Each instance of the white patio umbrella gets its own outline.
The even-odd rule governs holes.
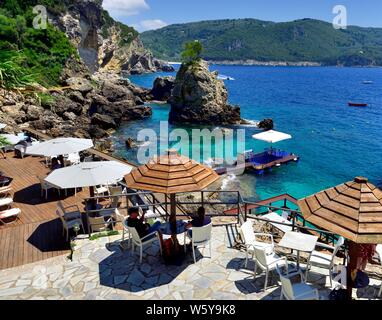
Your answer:
[[[26,148],[26,154],[40,156],[50,157],[54,157],[60,155],[65,155],[75,153],[86,150],[93,147],[93,143],[91,139],[67,138],[58,138],[39,143],[35,145]]]
[[[275,143],[286,140],[290,139],[293,137],[291,135],[273,130],[269,130],[269,131],[262,132],[254,135],[251,137],[257,140],[263,141],[273,144],[271,143]]]
[[[115,161],[99,161],[97,162],[84,162],[80,164],[54,170],[54,171],[45,178],[46,182],[58,188],[65,189],[85,187],[89,187],[91,188],[97,185],[115,183],[126,175],[130,173],[133,168],[132,166]],[[91,190],[91,196],[93,196]]]

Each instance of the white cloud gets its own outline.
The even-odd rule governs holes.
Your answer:
[[[157,29],[164,27],[168,25],[167,23],[160,19],[153,19],[151,20],[145,20],[141,21],[137,27],[140,31],[154,30]]]
[[[116,16],[126,16],[137,15],[142,10],[146,10],[150,8],[148,4],[147,5],[146,0],[104,0],[103,3],[103,8],[107,10],[111,15]]]

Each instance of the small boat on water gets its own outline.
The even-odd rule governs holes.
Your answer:
[[[373,84],[373,81],[369,80],[365,80],[364,82],[363,80],[363,84]]]
[[[229,80],[233,81],[236,80],[232,77],[224,75],[218,75],[218,79],[221,80]]]
[[[369,105],[366,103],[358,103],[350,102],[349,101],[348,106],[355,107],[366,107]]]

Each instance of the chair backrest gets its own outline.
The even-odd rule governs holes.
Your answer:
[[[61,215],[63,218],[65,214],[65,210],[63,205],[61,201],[58,201],[57,204],[57,208],[61,214]]]
[[[138,243],[136,244],[141,244],[142,242],[140,237],[136,229],[137,228],[127,226],[128,229],[131,234],[133,242]],[[126,222],[127,224],[127,221]]]
[[[212,222],[207,225],[200,227],[193,227],[192,230],[192,241],[195,243],[202,243],[210,240],[211,239],[212,227]]]
[[[345,241],[343,237],[341,235],[337,241],[337,242],[334,249],[331,259],[330,267],[331,269],[334,265],[334,260],[338,252],[341,247],[342,246],[343,246]]]
[[[293,289],[293,285],[291,279],[287,277],[280,273],[279,272],[280,279],[282,286],[282,290],[285,297],[289,300],[295,300],[294,290]]]
[[[88,217],[90,226],[92,231],[95,232],[99,232],[104,231],[107,227],[107,223],[106,223],[104,218],[102,217]]]
[[[66,222],[62,214],[61,215],[61,210],[58,208],[57,207],[56,214],[60,219],[64,226],[66,226]]]
[[[382,244],[378,244],[376,247],[376,251],[379,257],[379,259],[382,266]]]
[[[120,198],[121,197],[117,196],[122,194],[122,187],[120,186],[109,186],[109,194],[112,198],[111,208],[117,208]]]
[[[286,220],[289,218],[289,213],[288,212],[283,210],[282,213],[282,218]]]
[[[255,257],[257,262],[259,263],[261,267],[266,268],[268,264],[267,261],[267,256],[266,249],[264,248],[258,247],[254,247]]]
[[[285,264],[282,266],[285,268],[285,272],[283,272],[280,265],[276,263],[276,270],[279,275],[282,286],[282,291],[285,297],[289,300],[295,300],[295,296],[294,292],[293,285],[291,278],[291,274],[289,270],[289,266],[287,258],[285,258]],[[293,274],[295,275],[299,274],[300,276],[300,282],[304,282],[303,274],[302,274],[300,270],[297,274],[294,270]]]
[[[248,220],[243,224],[241,225],[240,229],[243,239],[244,243],[247,244],[253,243],[256,239],[253,228],[253,226],[252,222]]]
[[[128,217],[126,217],[120,213],[118,209],[116,208],[115,207],[114,213],[114,217],[116,221],[116,222],[120,222],[123,223],[123,226],[126,230],[125,226],[125,223],[124,223],[127,218]],[[127,226],[127,221],[126,222],[126,228]]]

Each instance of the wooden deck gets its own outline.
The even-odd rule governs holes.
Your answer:
[[[38,261],[68,253],[69,246],[62,234],[62,223],[55,214],[57,202],[60,198],[54,189],[48,191],[48,200],[41,196],[40,185],[37,176],[45,177],[49,173],[49,169],[45,167],[44,163],[42,158],[28,156],[23,159],[14,158],[13,152],[7,152],[7,159],[0,159],[0,171],[14,179],[11,185],[13,189],[13,207],[21,208],[21,213],[18,220],[14,223],[7,225],[0,225],[0,270]],[[88,195],[86,190],[77,193],[76,197],[71,193],[66,197],[62,191],[61,199],[65,206],[76,205],[83,209],[83,199]]]

